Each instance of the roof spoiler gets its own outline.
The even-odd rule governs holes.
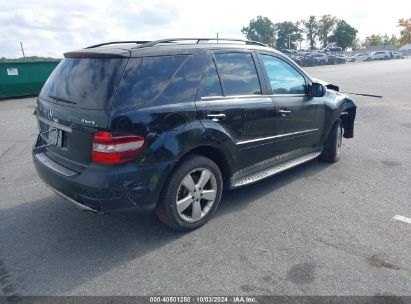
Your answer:
[[[130,57],[131,53],[129,50],[119,49],[95,49],[91,50],[83,49],[85,50],[81,50],[69,52],[64,53],[64,57],[67,58],[126,58]]]

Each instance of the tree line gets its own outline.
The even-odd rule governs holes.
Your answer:
[[[45,61],[49,62],[50,61],[57,62],[61,60],[61,59],[54,58],[50,57],[43,57],[33,56],[29,56],[29,57],[10,59],[3,57],[0,58],[0,63],[4,63],[21,62],[23,61],[28,62],[41,62]]]
[[[307,19],[295,22],[288,21],[273,23],[268,17],[258,16],[250,21],[248,26],[243,27],[241,31],[249,40],[253,40],[261,42],[278,49],[297,49],[305,39],[312,50],[319,48],[325,48],[331,44],[338,46],[345,50],[348,48],[358,49],[362,47],[367,47],[375,45],[390,44],[396,46],[403,45],[407,43],[411,43],[411,19],[400,19],[398,25],[402,28],[400,37],[392,36],[372,35],[361,42],[357,37],[358,30],[349,24],[344,20],[328,14],[318,17],[310,15]]]

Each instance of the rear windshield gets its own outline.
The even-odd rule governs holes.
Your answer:
[[[52,102],[77,107],[91,109],[106,109],[111,108],[112,101],[122,73],[127,62],[127,59],[115,58],[66,58],[55,69],[41,90],[40,97]]]

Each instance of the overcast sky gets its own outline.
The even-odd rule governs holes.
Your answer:
[[[26,56],[44,56],[61,57],[64,52],[85,47],[99,42],[119,40],[148,40],[172,37],[214,37],[218,31],[220,36],[242,38],[241,28],[258,15],[266,16],[274,22],[302,20],[310,15],[332,14],[358,28],[360,39],[372,34],[399,34],[398,22],[399,18],[411,18],[411,0],[378,1],[374,0],[349,0],[337,1],[333,0],[279,1],[265,1],[261,0],[243,1],[205,0],[201,1],[189,0],[171,1],[159,0],[135,0],[131,1],[113,0],[2,0],[0,7],[0,57],[16,58],[21,56],[19,41],[23,42]]]

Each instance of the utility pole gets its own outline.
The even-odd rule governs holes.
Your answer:
[[[288,50],[292,49],[291,48],[290,46],[291,46],[290,38],[291,36],[289,33],[288,37],[289,39],[288,48],[289,46]]]
[[[217,31],[217,36],[216,34],[217,39],[217,43],[219,43],[219,33]]]
[[[24,60],[25,59],[25,55],[23,46],[21,41],[20,40],[21,49],[23,56]]]

